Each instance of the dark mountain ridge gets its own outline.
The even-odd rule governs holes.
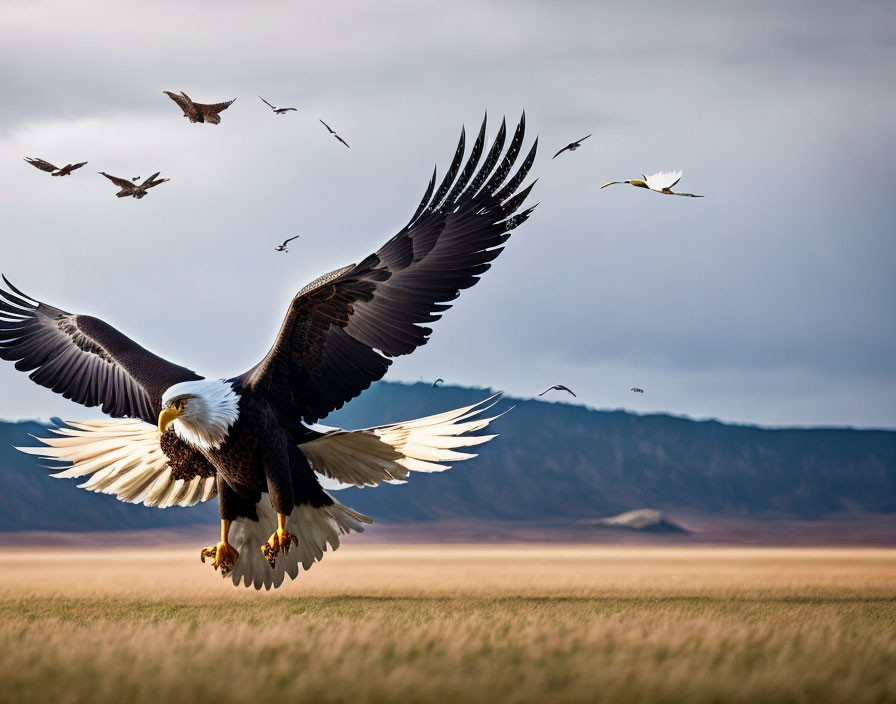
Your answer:
[[[835,513],[896,513],[896,431],[835,428],[770,429],[661,415],[637,415],[623,411],[600,411],[570,404],[502,399],[495,411],[516,407],[492,426],[501,436],[480,448],[480,455],[441,474],[414,475],[406,485],[342,490],[337,498],[380,521],[397,522],[467,519],[554,521],[594,519],[648,506],[672,515],[677,512],[711,514],[729,517],[811,519]],[[148,528],[209,522],[217,520],[217,503],[186,509],[159,510],[124,504],[113,498],[76,489],[76,481],[50,478],[37,460],[14,450],[13,446],[34,443],[27,435],[46,432],[39,423],[0,423],[0,530],[97,530]],[[477,402],[490,392],[480,389],[380,382],[324,422],[345,427],[364,427],[417,417]]]

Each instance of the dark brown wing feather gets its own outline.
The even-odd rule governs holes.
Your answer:
[[[97,172],[104,176],[116,185],[124,189],[134,189],[134,184],[130,181],[123,178],[113,176],[104,172]]]
[[[180,95],[167,90],[162,92],[170,97],[182,110],[185,114],[193,120],[198,116],[197,107],[191,100],[184,95]]]
[[[10,291],[0,288],[0,359],[14,362],[17,370],[29,372],[33,381],[85,406],[102,406],[102,411],[114,417],[138,417],[149,423],[155,423],[160,410],[162,393],[170,386],[178,382],[202,378],[187,369],[173,364],[151,353],[103,321],[89,316],[71,314],[35,300],[18,290],[3,277]]]
[[[434,174],[423,199],[408,225],[374,254],[360,262],[328,274],[303,289],[294,297],[273,348],[257,366],[236,379],[239,384],[264,393],[282,413],[313,423],[344,404],[384,375],[393,357],[409,353],[426,342],[432,330],[422,324],[437,321],[461,291],[474,285],[501,251],[512,230],[527,219],[533,208],[518,212],[532,185],[518,191],[534,161],[537,139],[516,172],[508,180],[525,136],[524,115],[504,156],[500,159],[507,130],[503,123],[491,151],[477,172],[485,139],[485,121],[464,165],[465,138],[463,132],[454,159],[438,189]]]
[[[50,163],[42,159],[38,158],[24,158],[25,161],[39,169],[43,171],[48,172],[56,171],[57,167]]]
[[[205,121],[206,122],[212,124],[220,124],[220,118],[219,113],[228,108],[236,99],[232,100],[215,104],[204,104],[194,103],[196,109],[200,111]]]

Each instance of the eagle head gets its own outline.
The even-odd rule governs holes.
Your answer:
[[[226,439],[230,428],[239,416],[239,397],[230,382],[223,380],[198,380],[179,383],[168,388],[163,395],[161,411],[158,420],[159,431],[164,434],[170,425],[179,437],[190,445],[201,450],[217,449]]]

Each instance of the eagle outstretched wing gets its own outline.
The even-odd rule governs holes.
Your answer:
[[[89,316],[73,314],[35,300],[15,288],[4,276],[3,280],[9,290],[0,288],[0,359],[14,362],[18,370],[28,372],[33,381],[80,404],[90,407],[101,406],[103,412],[115,417],[139,418],[154,425],[161,409],[161,397],[169,386],[184,381],[202,379],[198,375],[153,354],[100,319]]]
[[[210,124],[220,124],[221,120],[219,113],[228,108],[236,99],[215,104],[204,104],[194,103],[196,109],[200,111],[203,117],[204,121]]]
[[[177,94],[167,90],[163,92],[179,106],[185,114],[192,119],[194,119],[198,116],[197,107],[185,94]]]
[[[118,177],[113,176],[104,172],[98,172],[119,187],[125,189],[133,189],[135,185],[134,183],[126,179]]]
[[[216,495],[216,471],[203,455],[180,439],[171,429],[160,437],[156,423],[164,391],[176,382],[201,379],[195,373],[155,356],[101,320],[88,316],[74,315],[31,299],[2,277],[10,291],[0,288],[0,358],[14,362],[17,370],[29,372],[31,380],[87,407],[99,406],[115,419],[60,423],[50,438],[37,438],[44,446],[18,449],[63,464],[55,477],[86,477],[81,488],[116,495],[120,500],[159,507],[188,506]]]
[[[437,189],[435,172],[421,203],[408,224],[378,251],[357,264],[329,273],[305,287],[294,297],[275,343],[262,362],[236,379],[239,385],[261,392],[281,413],[313,423],[341,406],[384,376],[392,357],[407,354],[426,342],[432,330],[423,324],[437,321],[462,289],[472,287],[500,253],[512,230],[526,220],[534,208],[518,212],[534,183],[519,190],[535,159],[537,138],[514,175],[510,176],[525,137],[524,114],[502,158],[507,131],[503,122],[492,147],[479,167],[485,144],[485,119],[469,156],[464,164],[465,136],[461,136],[452,164]]]
[[[42,446],[17,448],[23,452],[59,464],[54,466],[56,478],[82,478],[81,489],[114,495],[121,500],[153,507],[190,506],[210,499],[217,494],[217,472],[199,451],[187,445],[170,429],[160,438],[157,427],[135,419],[105,419],[88,421],[60,423],[50,429],[52,436],[38,439]]]
[[[48,172],[52,172],[58,170],[56,166],[50,163],[45,160],[38,158],[27,158],[27,157],[23,159],[33,166],[43,171]]]

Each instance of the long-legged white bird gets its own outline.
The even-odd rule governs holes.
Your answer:
[[[705,196],[688,193],[673,192],[671,189],[680,181],[682,175],[681,171],[668,172],[662,171],[649,176],[643,175],[641,180],[635,179],[630,180],[609,182],[602,185],[601,188],[616,184],[630,184],[636,187],[648,189],[662,194],[691,197],[703,197]]]

